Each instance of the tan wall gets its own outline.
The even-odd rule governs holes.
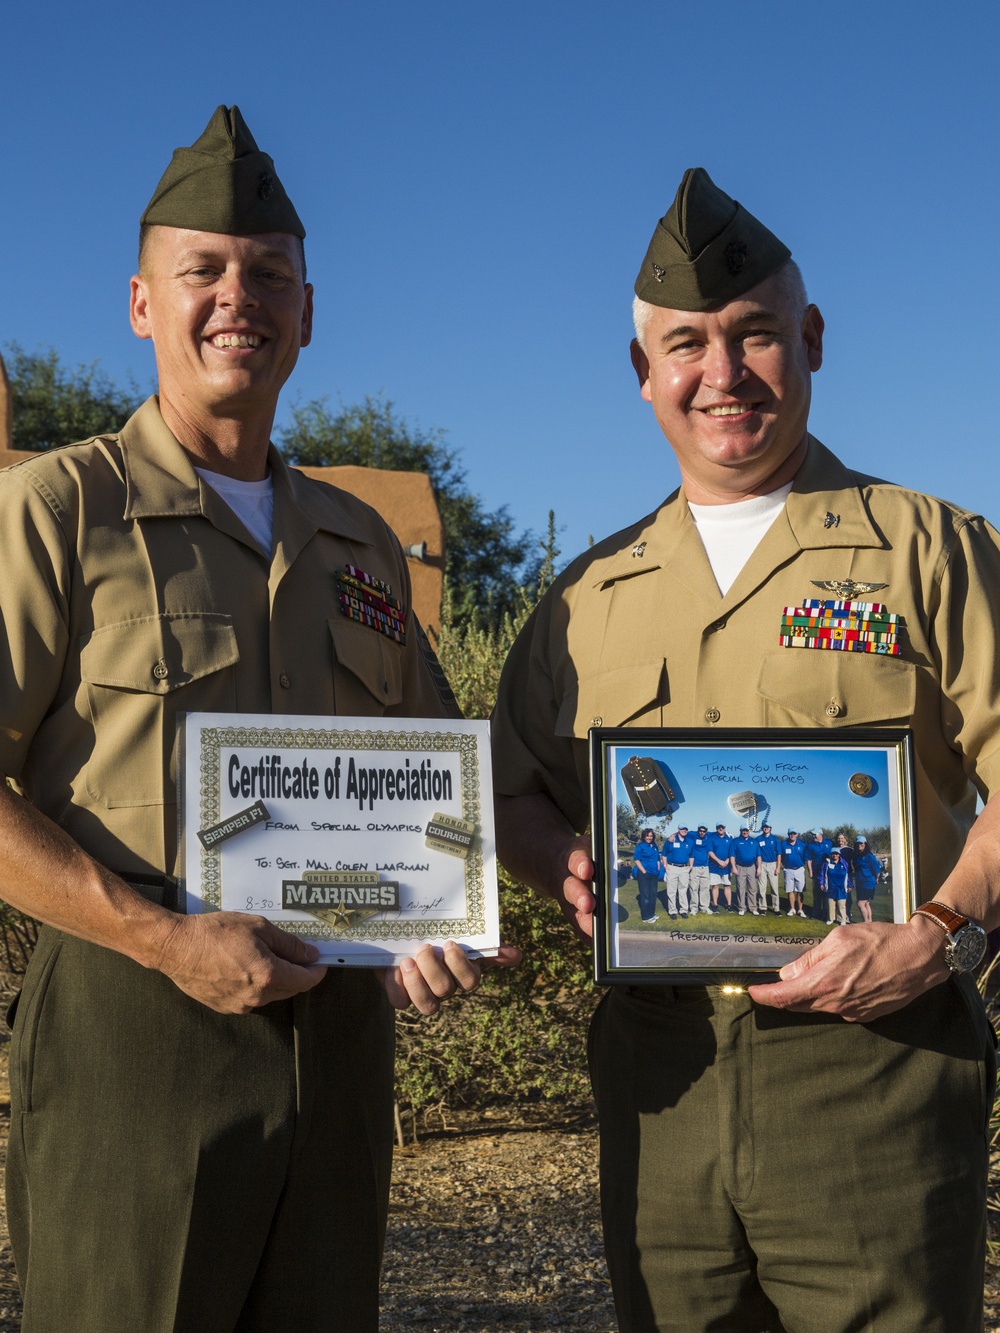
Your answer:
[[[400,472],[354,466],[336,467],[302,467],[302,471],[312,478],[340,487],[368,503],[383,516],[404,546],[427,542],[427,559],[423,564],[411,558],[408,562],[412,584],[414,610],[421,623],[436,638],[440,627],[444,563],[444,533],[439,511],[429,478],[425,474]],[[0,447],[0,468],[33,456],[34,451],[23,451]],[[0,413],[3,406],[3,390],[0,382]]]

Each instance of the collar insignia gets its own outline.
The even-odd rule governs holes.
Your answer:
[[[634,545],[631,552],[632,558],[641,558],[644,554],[645,549],[647,544],[645,540]]]
[[[824,528],[828,529],[832,527],[838,527],[840,522],[840,515],[827,511],[824,521]]]

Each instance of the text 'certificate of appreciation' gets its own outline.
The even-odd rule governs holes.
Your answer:
[[[488,722],[455,720],[190,713],[181,722],[181,797],[179,802],[184,872],[183,897],[188,913],[218,910],[256,913],[319,947],[322,962],[358,966],[390,966],[429,944],[439,947],[452,938],[474,954],[494,954],[500,942]]]

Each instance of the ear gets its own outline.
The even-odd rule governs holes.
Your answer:
[[[301,329],[300,344],[301,348],[309,345],[312,335],[313,313],[313,295],[314,289],[312,283],[306,283],[304,287],[304,302]]]
[[[641,395],[645,401],[650,402],[652,397],[649,388],[649,362],[646,354],[639,344],[637,339],[633,338],[630,344],[631,361],[639,382]]]
[[[822,364],[823,336],[825,325],[822,315],[817,306],[809,305],[806,310],[803,318],[802,335],[806,347],[809,366],[810,370],[814,372],[819,370]]]
[[[141,276],[135,274],[130,281],[130,298],[129,311],[131,327],[136,336],[143,339],[150,339],[152,335],[152,327],[148,307],[148,292],[146,284]]]

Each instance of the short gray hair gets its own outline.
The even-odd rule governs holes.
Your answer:
[[[773,275],[778,279],[778,288],[781,299],[793,312],[797,322],[801,322],[808,305],[808,298],[803,278],[800,269],[794,260],[790,259]],[[636,339],[643,351],[646,351],[646,331],[651,314],[656,307],[637,296],[633,299],[632,313]]]

